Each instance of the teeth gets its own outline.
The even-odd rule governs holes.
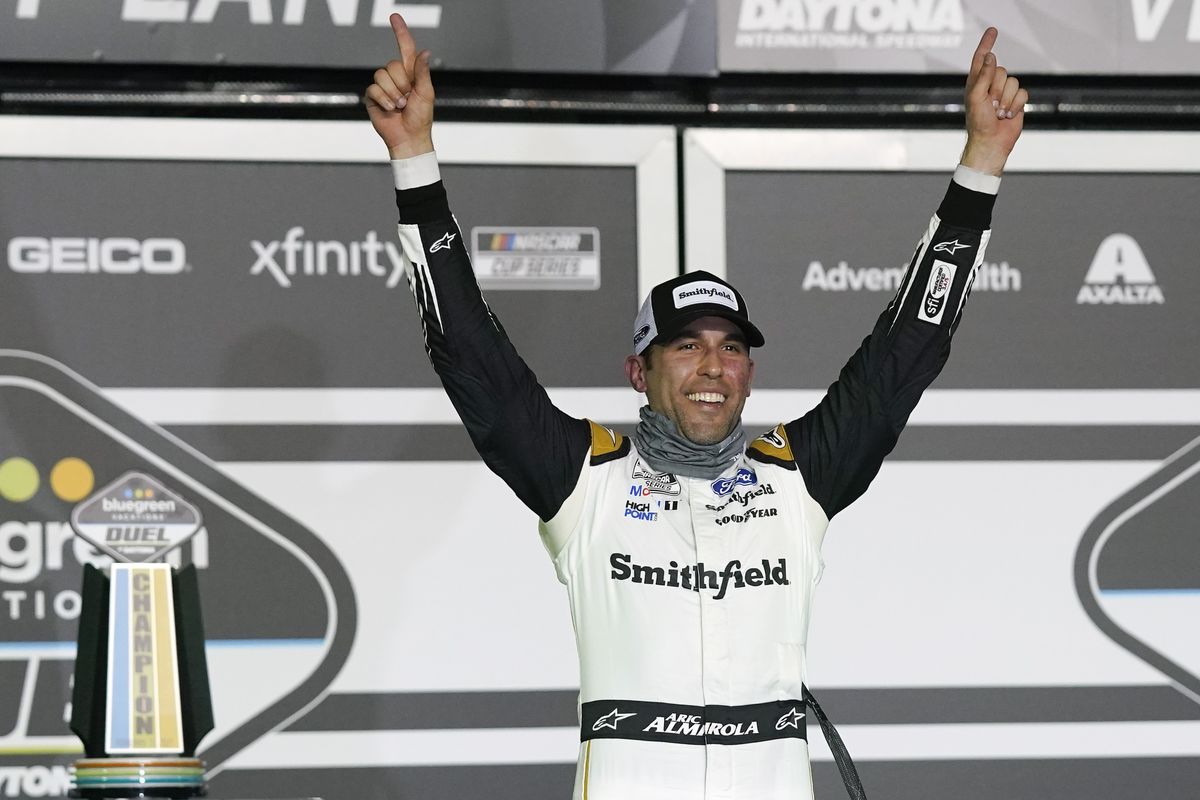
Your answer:
[[[685,395],[689,400],[702,402],[717,403],[723,403],[726,398],[723,394],[711,392],[701,392]]]

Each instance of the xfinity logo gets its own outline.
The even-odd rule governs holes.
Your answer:
[[[294,227],[289,229],[283,239],[264,243],[256,240],[250,243],[257,259],[250,269],[250,275],[268,275],[284,288],[290,288],[294,279],[300,277],[351,277],[368,276],[385,279],[387,289],[398,286],[405,273],[407,262],[399,246],[391,241],[381,241],[375,231],[368,231],[361,242],[315,241],[303,239],[304,227]]]
[[[372,27],[388,27],[391,13],[401,13],[410,28],[439,28],[442,8],[441,4],[397,4],[389,0],[310,0],[284,0],[281,15],[275,16],[272,6],[281,5],[277,0],[167,0],[122,0],[119,19],[126,22],[205,23],[213,23],[220,11],[222,19],[245,19],[252,25],[303,25],[308,17],[310,6],[323,7],[315,19],[327,18],[337,27],[355,26],[359,19],[360,9],[370,8],[369,20]],[[38,19],[44,0],[17,0],[15,16],[19,19]],[[48,5],[63,0],[45,0]]]
[[[962,0],[741,0],[736,46],[771,48],[783,47],[816,48],[897,48],[958,47],[964,27]]]
[[[1157,284],[1153,273],[1137,241],[1127,234],[1117,233],[1106,237],[1099,245],[1077,296],[1077,304],[1132,304],[1136,305],[1161,304],[1165,302],[1163,292]]]
[[[761,565],[744,569],[741,560],[732,560],[720,571],[706,570],[703,562],[682,566],[672,560],[667,567],[649,566],[633,563],[631,554],[611,553],[610,558],[610,579],[617,581],[629,581],[633,583],[670,587],[693,591],[716,590],[713,599],[720,600],[725,598],[729,588],[757,587],[790,584],[787,575],[786,558],[779,558],[773,563],[767,559],[760,560]]]
[[[142,240],[124,237],[103,238],[57,237],[48,238],[21,236],[8,241],[7,254],[9,267],[13,272],[30,274],[45,273],[78,274],[97,273],[126,275],[140,273],[167,275],[180,273],[187,269],[186,249],[182,241],[172,238],[153,238]]]

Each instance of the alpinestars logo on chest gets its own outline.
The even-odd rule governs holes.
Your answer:
[[[456,233],[448,232],[444,236],[437,240],[430,246],[429,251],[431,253],[441,250],[449,250],[452,242],[456,237]]]

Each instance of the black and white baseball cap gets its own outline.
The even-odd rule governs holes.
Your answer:
[[[714,316],[725,318],[739,326],[744,333],[749,346],[758,347],[764,345],[764,337],[755,325],[750,322],[745,302],[740,293],[726,281],[706,271],[695,271],[666,281],[654,287],[642,305],[634,323],[633,348],[635,355],[640,355],[656,340],[668,340],[680,331],[690,322],[701,317]]]

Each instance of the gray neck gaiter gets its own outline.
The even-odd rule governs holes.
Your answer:
[[[690,477],[714,479],[734,463],[742,453],[745,445],[745,435],[740,423],[726,439],[714,444],[696,444],[684,436],[673,421],[654,411],[647,405],[640,408],[640,421],[633,436],[639,453],[650,466],[657,471]]]

